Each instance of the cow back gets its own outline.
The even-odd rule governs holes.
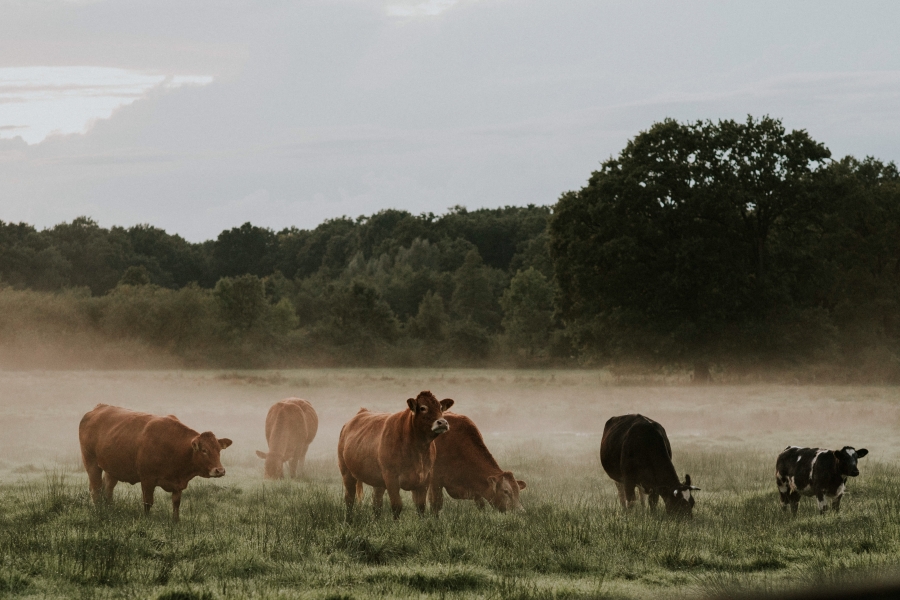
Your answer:
[[[480,432],[474,422],[466,416],[446,412],[444,416],[450,426],[449,430],[435,439],[434,444],[436,451],[433,475],[436,481],[448,487],[455,483],[466,485],[468,481],[477,481],[503,472],[488,449]]]
[[[79,426],[79,439],[83,455],[87,460],[95,462],[102,469],[118,480],[136,484],[144,472],[167,469],[167,464],[176,469],[181,465],[172,464],[182,454],[189,453],[191,441],[198,433],[181,423],[178,419],[168,416],[164,417],[107,405],[99,405],[85,414]]]
[[[626,477],[633,478],[640,472],[644,473],[650,471],[649,476],[664,481],[666,485],[672,484],[677,487],[678,479],[671,461],[672,454],[670,444],[664,428],[658,423],[640,414],[633,414],[613,417],[607,421],[601,442],[601,464],[608,475],[615,481],[622,482]]]

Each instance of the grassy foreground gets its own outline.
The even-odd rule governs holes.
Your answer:
[[[529,473],[529,489],[522,493],[528,512],[511,516],[478,511],[472,503],[450,501],[440,519],[416,517],[408,502],[400,521],[373,518],[367,505],[345,524],[338,479],[327,461],[311,465],[309,481],[265,483],[247,469],[224,481],[194,481],[185,494],[180,525],[171,524],[168,496],[159,490],[151,517],[142,518],[138,488],[120,484],[114,506],[95,508],[90,504],[84,476],[74,467],[35,474],[0,488],[0,596],[115,598],[124,597],[190,598],[297,597],[311,598],[422,597],[544,598],[649,597],[660,593],[709,596],[736,589],[768,591],[845,581],[888,572],[897,564],[900,547],[900,469],[882,464],[864,464],[862,476],[852,483],[841,514],[818,517],[812,501],[803,502],[799,518],[793,520],[778,508],[770,466],[753,453],[688,451],[680,456],[687,471],[705,474],[695,518],[687,523],[637,510],[625,517],[615,504],[612,487],[585,456],[569,461],[546,455],[532,456],[511,467]]]

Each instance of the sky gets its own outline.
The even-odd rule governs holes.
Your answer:
[[[150,224],[198,243],[245,222],[278,230],[288,227],[312,228],[328,218],[365,216],[387,208],[440,214],[456,204],[472,208],[555,203],[562,193],[582,187],[603,161],[620,152],[630,138],[666,117],[686,121],[771,116],[827,145],[835,157],[850,155],[900,161],[900,2],[767,1],[425,0],[0,0],[0,220],[48,227],[86,215],[105,227]]]

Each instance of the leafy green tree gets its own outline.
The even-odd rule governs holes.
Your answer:
[[[872,158],[863,160],[847,157],[829,165],[821,187],[823,195],[830,197],[830,210],[827,215],[820,249],[815,258],[830,268],[830,280],[818,290],[840,333],[843,359],[857,365],[870,351],[880,346],[893,353],[895,365],[900,354],[900,239],[900,173],[893,163],[886,164]]]
[[[354,282],[348,287],[331,286],[327,292],[328,314],[314,329],[315,337],[319,340],[331,345],[348,347],[351,354],[364,352],[374,347],[395,343],[399,336],[399,325],[388,304],[383,300],[375,289],[360,282]]]
[[[70,223],[62,223],[55,226],[45,234],[51,245],[55,247],[66,261],[71,265],[68,280],[69,285],[79,287],[84,286],[90,288],[93,295],[102,295],[116,286],[127,265],[130,250],[127,238],[121,230],[111,231],[102,228],[92,219],[85,217],[78,217]]]
[[[760,120],[680,123],[667,119],[635,137],[617,157],[607,160],[580,191],[563,194],[550,225],[552,251],[558,284],[561,313],[582,349],[605,356],[626,356],[694,362],[696,378],[707,378],[709,361],[738,354],[763,353],[777,349],[777,329],[787,324],[808,323],[813,330],[819,322],[808,313],[817,309],[804,294],[818,274],[798,272],[798,266],[815,270],[815,261],[802,260],[818,230],[822,211],[815,193],[816,176],[831,153],[801,130],[786,132],[780,121],[765,117]]]
[[[489,332],[493,332],[499,329],[501,318],[499,311],[499,305],[493,291],[489,269],[484,264],[480,255],[476,249],[472,249],[466,254],[464,263],[454,274],[455,287],[451,301],[451,313],[455,319],[467,320]]]
[[[443,342],[447,336],[449,320],[444,307],[444,302],[440,295],[433,292],[427,292],[419,305],[418,312],[414,318],[410,319],[409,328],[411,336],[430,342]]]
[[[274,269],[277,258],[277,235],[269,229],[254,226],[248,222],[239,227],[224,231],[220,234],[212,246],[212,260],[214,272],[218,277],[233,277],[249,274],[261,277],[271,274]]]
[[[255,275],[243,275],[235,278],[228,277],[222,278],[215,285],[214,293],[220,312],[225,323],[234,330],[245,332],[250,330],[263,321],[267,314],[268,305],[263,281]]]
[[[502,324],[511,344],[517,348],[524,348],[528,355],[534,355],[547,348],[553,324],[553,300],[555,293],[552,283],[539,271],[530,266],[527,270],[519,271],[501,297],[500,302],[503,312]]]
[[[146,285],[150,283],[150,277],[146,267],[142,266],[131,266],[127,268],[119,282],[119,285],[129,285],[133,286]]]

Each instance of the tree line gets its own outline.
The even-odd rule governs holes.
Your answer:
[[[79,306],[69,312],[105,335],[133,338],[183,357],[189,364],[313,364],[482,365],[489,361],[513,364],[640,364],[660,368],[688,368],[702,381],[712,374],[815,364],[881,380],[900,380],[900,178],[896,165],[870,157],[833,159],[829,150],[802,130],[787,131],[778,119],[748,117],[746,121],[659,122],[629,141],[620,154],[604,161],[582,189],[564,193],[555,205],[473,210],[457,207],[440,216],[386,209],[368,217],[332,219],[311,230],[288,228],[278,231],[246,224],[223,232],[214,240],[193,244],[152,226],[102,228],[86,217],[40,231],[26,224],[0,223],[0,285],[9,302],[35,306],[37,293]]]

